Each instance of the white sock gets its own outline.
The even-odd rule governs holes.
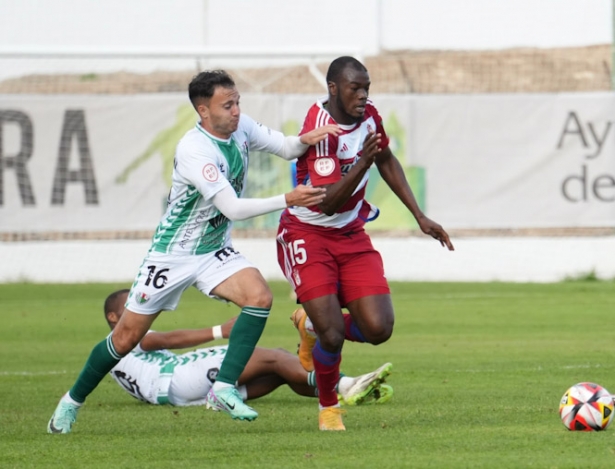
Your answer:
[[[216,381],[213,385],[213,389],[214,391],[221,390],[225,388],[233,387],[233,385],[226,383],[218,381]]]
[[[339,403],[333,406],[323,407],[323,406],[319,404],[319,410],[324,410],[322,409],[331,407],[335,408],[339,408],[342,406]]]
[[[73,399],[71,397],[68,391],[62,398],[65,402],[68,402],[78,407],[79,407],[83,404],[77,402]]]
[[[237,388],[237,389],[242,398],[243,401],[246,401],[248,398],[247,389],[245,385],[242,385]]]
[[[347,392],[354,383],[356,378],[344,376],[339,379],[337,389],[338,387],[338,392],[343,395]]]

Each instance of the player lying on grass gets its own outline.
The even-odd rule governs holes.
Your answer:
[[[211,328],[164,332],[149,331],[136,348],[119,362],[110,372],[111,376],[130,394],[136,398],[152,404],[171,404],[177,406],[206,405],[206,396],[216,377],[227,350],[227,345],[199,349],[178,355],[167,349],[192,347],[229,336],[235,320],[231,319],[222,325]],[[240,377],[238,390],[244,400],[258,398],[271,392],[285,383],[300,396],[316,397],[315,373],[304,370],[296,356],[283,349],[270,349],[257,347]],[[382,383],[390,371],[390,364],[385,364],[376,371],[355,377],[342,376],[338,381],[337,389],[344,403],[351,405],[386,402],[392,396],[392,387]],[[115,327],[122,314],[129,290],[121,290],[113,293],[106,299],[104,309],[105,317],[111,329]]]

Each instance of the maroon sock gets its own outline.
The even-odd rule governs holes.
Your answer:
[[[319,401],[320,405],[324,407],[328,407],[337,405],[338,401],[336,389],[337,382],[339,381],[339,371],[341,359],[341,352],[334,353],[328,352],[322,349],[318,340],[313,350],[313,359],[315,370]]]
[[[346,313],[347,314],[343,314],[343,319],[345,323],[345,339],[350,341],[357,342],[366,342],[365,338],[354,321],[351,315]]]

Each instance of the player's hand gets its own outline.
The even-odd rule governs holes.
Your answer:
[[[377,133],[369,132],[364,141],[361,153],[360,159],[371,165],[374,161],[376,157],[380,152],[381,134]]]
[[[300,136],[301,143],[309,145],[314,145],[319,142],[325,139],[329,135],[337,136],[342,132],[341,128],[337,125],[329,124],[315,129]]]
[[[292,191],[285,194],[286,202],[287,207],[294,206],[300,206],[307,207],[320,204],[324,199],[326,195],[326,188],[318,188],[310,187],[300,184]]]
[[[237,319],[237,317],[235,316],[221,325],[222,332],[223,338],[229,338],[230,336],[231,331]]]
[[[449,251],[454,251],[454,247],[452,243],[449,238],[449,236],[442,226],[430,219],[424,216],[423,216],[416,220],[424,234],[426,234],[431,236],[440,242],[441,245],[447,247]]]

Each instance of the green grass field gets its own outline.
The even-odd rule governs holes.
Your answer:
[[[101,306],[107,293],[126,285],[0,285],[1,326],[0,331],[0,468],[244,468],[292,468],[505,467],[590,468],[615,466],[615,427],[600,433],[567,432],[556,411],[565,389],[579,381],[594,381],[615,392],[615,343],[612,326],[615,309],[615,282],[576,281],[557,284],[489,284],[399,283],[391,284],[397,317],[393,339],[381,346],[347,343],[342,368],[348,374],[363,373],[391,360],[395,370],[388,381],[395,389],[394,399],[382,406],[349,407],[345,421],[347,432],[325,433],[317,430],[317,400],[298,397],[286,387],[252,403],[261,415],[255,422],[239,422],[202,408],[177,408],[144,405],[131,397],[108,376],[88,399],[70,435],[47,435],[45,426],[61,395],[71,386],[92,347],[108,333]],[[214,325],[237,313],[235,307],[204,298],[196,290],[187,292],[176,312],[162,314],[155,324],[158,330]],[[273,283],[276,302],[260,346],[296,349],[297,335],[288,318],[294,307],[284,283]]]

